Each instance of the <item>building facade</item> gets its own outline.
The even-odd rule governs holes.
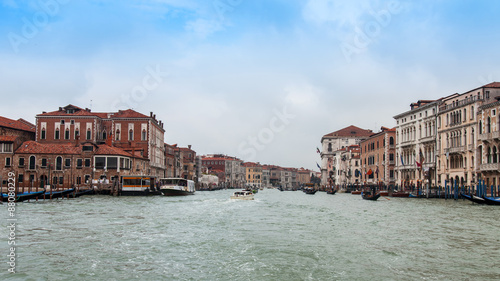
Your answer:
[[[338,184],[338,180],[333,180],[339,178],[335,176],[335,171],[331,169],[334,167],[332,163],[337,153],[336,152],[344,148],[354,145],[359,145],[361,141],[367,138],[374,133],[370,130],[361,129],[355,126],[351,126],[323,136],[321,140],[322,147],[321,154],[321,185]]]
[[[487,156],[489,145],[483,145],[484,142],[490,141],[491,135],[484,135],[487,132],[491,132],[491,119],[484,119],[482,113],[479,109],[483,106],[496,102],[496,97],[500,96],[500,83],[496,82],[466,92],[461,94],[454,94],[441,99],[438,116],[438,163],[437,167],[438,175],[438,183],[443,187],[445,183],[452,184],[457,184],[461,186],[468,186],[476,184],[481,177],[481,172],[480,168]],[[482,134],[484,138],[479,138]]]
[[[424,185],[436,186],[437,176],[436,168],[437,144],[438,108],[442,101],[440,100],[420,100],[410,105],[411,110],[394,116],[396,123],[396,153],[395,157],[396,171],[396,184],[402,186],[415,185],[420,183]]]
[[[371,136],[367,139],[362,141],[360,145],[361,153],[361,159],[362,165],[361,169],[362,181],[367,184],[378,184],[388,186],[395,184],[396,141],[396,129],[391,129],[384,127],[382,127],[380,132]]]

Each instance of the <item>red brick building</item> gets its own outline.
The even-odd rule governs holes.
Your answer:
[[[367,139],[362,141],[360,145],[361,150],[362,170],[362,181],[371,184],[383,184],[387,186],[395,184],[395,176],[396,152],[395,142],[396,134],[396,129],[394,128],[390,129],[385,127],[381,127],[381,132],[374,134]]]
[[[166,170],[165,161],[164,131],[162,122],[156,119],[156,116],[151,112],[149,117],[133,110],[122,110],[112,113],[99,113],[93,112],[89,109],[84,109],[71,105],[69,105],[52,112],[44,112],[36,116],[36,141],[45,144],[69,144],[74,143],[78,138],[83,142],[90,142],[98,145],[106,143],[110,146],[119,148],[135,157],[149,159],[149,165],[146,170],[146,174],[159,177],[164,177]]]
[[[14,120],[0,116],[0,186],[5,187],[7,186],[8,177],[8,173],[15,171],[13,163],[14,159],[14,152],[20,147],[23,142],[35,139],[35,125],[28,122],[22,119]]]

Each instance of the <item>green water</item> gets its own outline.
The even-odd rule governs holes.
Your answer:
[[[0,248],[2,255],[0,280],[437,280],[500,280],[500,207],[473,205],[467,201],[390,198],[381,198],[375,202],[362,200],[359,196],[347,194],[328,195],[324,193],[309,195],[299,192],[260,191],[253,201],[230,200],[231,190],[210,192],[200,192],[188,197],[129,197],[89,196],[76,199],[40,202],[19,203],[17,207],[16,252],[16,274],[8,274],[8,228],[3,226],[0,231]],[[7,226],[7,209],[3,204],[0,216],[3,225]]]

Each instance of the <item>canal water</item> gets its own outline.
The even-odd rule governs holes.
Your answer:
[[[317,193],[311,196],[300,192],[280,192],[276,190],[264,190],[255,195],[255,201],[230,200],[231,190],[200,192],[188,197],[127,197],[89,196],[76,199],[40,202],[19,203],[16,210],[17,221],[16,236],[16,274],[8,274],[8,228],[3,226],[0,231],[2,258],[0,280],[288,280],[500,280],[500,208],[493,206],[479,206],[460,200],[381,198],[375,202],[363,200],[359,195]],[[7,209],[4,203],[0,217],[7,227]]]

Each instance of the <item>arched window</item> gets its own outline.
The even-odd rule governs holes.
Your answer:
[[[70,133],[69,129],[66,129],[65,132],[65,139],[68,140],[70,139]]]
[[[491,158],[491,147],[488,147],[487,156],[487,163],[492,163]]]
[[[54,139],[57,140],[60,138],[60,133],[59,128],[56,128],[55,133]]]
[[[60,156],[56,158],[56,170],[62,170],[62,156],[61,158]]]
[[[390,145],[394,145],[394,138],[392,137],[390,137],[389,142]]]
[[[120,140],[120,131],[118,128],[116,131],[116,138],[115,138],[117,141]]]
[[[91,131],[89,128],[86,133],[86,138],[87,140],[91,140],[92,136]]]
[[[497,163],[498,162],[497,153],[497,148],[495,145],[493,148],[493,157],[492,161],[493,163]]]
[[[128,139],[130,140],[134,140],[133,136],[134,134],[133,135],[133,130],[131,129],[130,128],[129,133]]]
[[[41,139],[46,139],[46,129],[44,128],[42,128],[41,135]]]
[[[482,134],[482,120],[480,120],[479,123],[479,134]]]
[[[147,140],[147,133],[145,129],[142,131],[142,136],[141,134],[142,139],[140,140],[145,141]]]
[[[102,132],[102,136],[103,140],[106,140],[107,138],[107,133],[105,130]]]
[[[486,133],[491,133],[491,118],[489,117],[487,118]]]
[[[29,169],[31,170],[35,170],[36,168],[36,160],[35,156],[30,156],[29,161]]]

